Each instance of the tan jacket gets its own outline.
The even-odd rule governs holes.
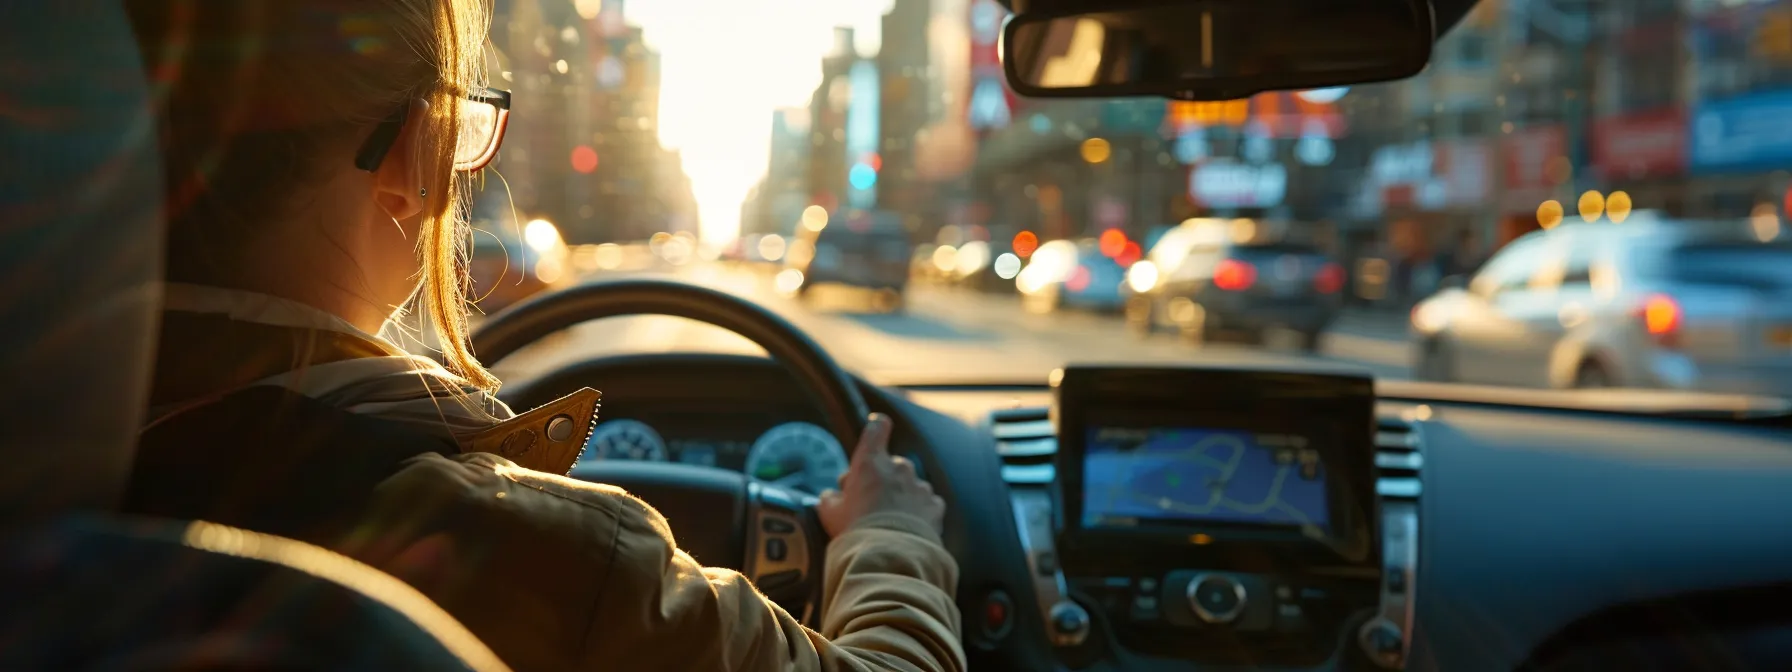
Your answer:
[[[904,514],[878,514],[863,519],[828,546],[821,630],[812,632],[762,596],[737,572],[703,567],[677,547],[673,528],[647,504],[619,489],[525,470],[490,454],[467,454],[451,459],[433,455],[418,457],[380,487],[377,504],[363,527],[382,534],[342,549],[417,586],[457,617],[517,670],[964,670],[959,613],[952,599],[958,567],[926,522]]]
[[[451,458],[429,453],[412,459],[376,489],[373,503],[343,539],[316,540],[408,581],[450,612],[516,670],[699,670],[768,672],[786,670],[964,670],[960,616],[953,598],[958,566],[927,522],[904,514],[877,514],[863,519],[827,546],[821,631],[808,630],[735,571],[703,567],[677,547],[675,532],[656,510],[622,490],[527,469],[489,452],[464,452]],[[345,361],[343,356],[312,358],[316,327],[291,324],[305,309],[262,297],[252,312],[219,292],[197,292],[198,305],[227,305],[232,319],[299,330],[304,348],[277,347],[281,359],[301,350],[312,361]],[[274,383],[358,413],[395,409],[385,385],[376,404],[332,392],[352,388],[321,374],[349,380],[350,365],[313,366],[306,376],[286,372]],[[163,364],[179,354],[165,350],[203,335],[188,333],[164,343]],[[204,346],[209,357],[228,356],[234,349],[214,342]],[[158,371],[158,389],[193,381],[165,379],[167,366]],[[498,423],[522,423],[526,415]]]

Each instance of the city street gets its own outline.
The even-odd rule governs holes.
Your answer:
[[[1328,335],[1317,358],[1284,348],[1221,344],[1196,347],[1165,333],[1143,339],[1128,332],[1119,317],[1071,312],[1034,314],[1023,311],[1017,297],[918,284],[910,288],[906,308],[900,312],[874,312],[868,299],[845,289],[819,287],[807,303],[776,292],[770,271],[711,263],[678,268],[591,275],[588,280],[627,275],[669,277],[717,288],[746,297],[786,317],[820,343],[845,367],[879,383],[969,380],[1015,382],[1043,381],[1049,371],[1070,362],[1151,363],[1227,362],[1232,363],[1297,363],[1318,361],[1361,367],[1380,377],[1404,378],[1408,371],[1402,326],[1395,321],[1345,314]],[[637,352],[761,352],[744,339],[714,327],[678,318],[653,316],[612,319],[583,325],[513,356],[496,367],[499,375],[513,380],[567,362],[602,354]]]

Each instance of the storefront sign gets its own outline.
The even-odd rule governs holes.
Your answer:
[[[1414,143],[1381,147],[1374,152],[1371,159],[1370,177],[1377,186],[1386,187],[1429,180],[1434,172],[1434,160],[1432,146],[1429,142],[1421,141]]]
[[[1785,167],[1792,159],[1792,106],[1792,89],[1744,96],[1698,106],[1691,116],[1689,133],[1691,137],[1689,162],[1694,172],[1743,172]]]
[[[1388,208],[1413,208],[1421,210],[1439,210],[1457,207],[1473,207],[1482,204],[1489,194],[1490,152],[1486,144],[1476,140],[1452,140],[1434,143],[1424,141],[1381,147],[1372,155],[1369,174],[1358,207],[1367,215],[1377,214]]]
[[[1505,174],[1507,190],[1550,190],[1570,177],[1569,170],[1565,127],[1557,124],[1520,129],[1502,137],[1505,153]]]
[[[1212,207],[1235,207],[1268,208],[1280,205],[1285,195],[1287,183],[1286,169],[1279,163],[1257,164],[1244,164],[1228,159],[1217,159],[1195,166],[1190,173],[1189,195],[1198,203]]]
[[[1491,152],[1486,142],[1478,140],[1454,140],[1438,142],[1434,156],[1434,164],[1443,192],[1443,198],[1447,207],[1472,207],[1480,205],[1487,199],[1491,192],[1492,169]]]
[[[1679,107],[1664,110],[1606,118],[1595,122],[1592,134],[1592,150],[1594,166],[1602,176],[1611,179],[1641,178],[1680,173],[1685,168],[1687,155],[1686,114]]]

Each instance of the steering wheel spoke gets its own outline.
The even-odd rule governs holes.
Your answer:
[[[748,521],[746,563],[742,570],[767,596],[805,624],[815,626],[819,615],[826,538],[816,511],[816,497],[764,483],[754,482],[748,484]]]

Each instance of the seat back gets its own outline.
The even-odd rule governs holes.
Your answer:
[[[148,383],[153,332],[159,301],[163,180],[150,117],[149,88],[129,23],[115,0],[59,0],[55,2],[9,2],[0,7],[0,62],[22,66],[0,68],[0,88],[7,102],[0,109],[0,267],[0,391],[0,455],[0,522],[34,518],[67,508],[109,508],[129,474],[130,455]]]
[[[321,548],[208,523],[121,519],[108,515],[128,480],[148,386],[159,302],[163,182],[149,103],[151,94],[133,30],[118,0],[0,1],[0,120],[0,323],[0,564],[0,669],[223,670],[504,670],[504,664],[445,612],[402,582]]]

